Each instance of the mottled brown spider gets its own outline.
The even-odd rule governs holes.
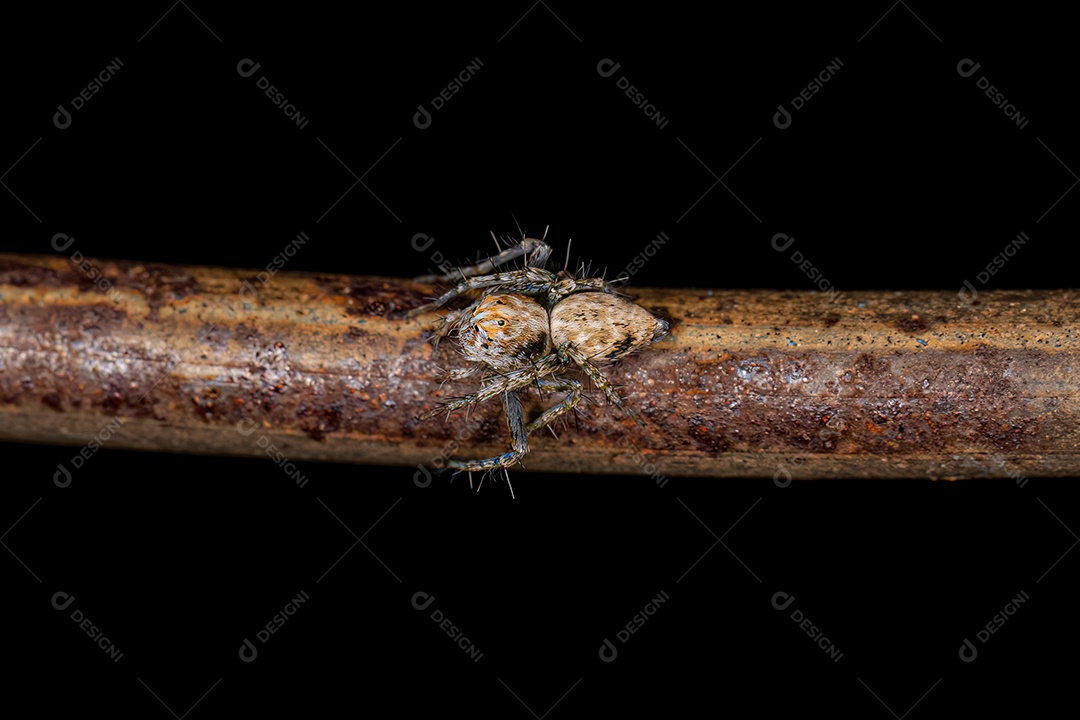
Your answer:
[[[616,293],[613,285],[599,277],[580,277],[564,269],[554,273],[544,268],[552,249],[542,240],[527,238],[473,266],[456,270],[446,275],[417,277],[418,282],[457,282],[434,301],[410,312],[410,317],[444,307],[459,297],[476,298],[465,308],[448,310],[434,330],[434,342],[456,332],[467,367],[445,371],[443,380],[458,380],[483,372],[482,387],[478,392],[438,406],[418,417],[423,420],[501,396],[512,441],[510,451],[487,459],[465,461],[449,460],[446,467],[469,471],[486,471],[509,467],[519,462],[528,451],[528,436],[578,406],[583,383],[562,373],[576,367],[583,371],[608,400],[640,424],[642,419],[626,405],[599,367],[630,354],[668,333],[668,323]],[[565,393],[565,398],[526,425],[519,392],[529,386],[548,392]],[[524,268],[492,273],[495,268],[517,258],[524,258]]]

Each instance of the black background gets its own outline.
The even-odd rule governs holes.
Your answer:
[[[1075,265],[1068,254],[1077,218],[1073,24],[1066,10],[1031,4],[994,11],[883,2],[845,11],[818,5],[592,7],[511,2],[491,11],[437,4],[377,10],[311,5],[266,9],[163,3],[133,9],[41,6],[36,16],[5,17],[0,211],[3,251],[46,254],[57,231],[74,236],[84,256],[260,268],[302,230],[312,239],[285,269],[405,276],[428,272],[434,250],[457,262],[491,250],[490,234],[542,233],[556,247],[614,270],[623,267],[661,231],[671,241],[632,278],[640,286],[814,288],[769,238],[783,231],[838,290],[936,288],[1074,287]],[[752,711],[769,716],[817,709],[865,718],[922,717],[995,709],[1038,716],[1070,701],[1075,649],[1076,493],[1074,480],[793,482],[674,478],[664,488],[645,477],[514,474],[515,501],[501,484],[476,493],[442,478],[418,488],[411,468],[303,464],[311,483],[299,489],[270,461],[101,450],[63,490],[51,478],[74,449],[5,444],[0,517],[6,703],[27,703],[50,716],[92,707],[140,717],[360,713],[385,704],[409,715],[457,710],[506,717]],[[124,67],[60,130],[51,118],[116,57]],[[772,117],[836,57],[843,66],[781,131]],[[476,58],[480,70],[420,130],[412,116]],[[1032,241],[983,287],[976,274],[1022,230]],[[1020,129],[975,86],[985,74],[1030,121]],[[68,617],[79,608],[124,654],[114,663]],[[264,74],[310,122],[301,130],[255,86]],[[974,635],[1022,591],[1031,599],[984,645]],[[797,608],[844,653],[836,663],[790,619]],[[438,609],[484,654],[476,663],[430,619]],[[668,120],[660,129],[616,85],[625,75]],[[265,644],[255,634],[302,591],[310,598]],[[626,643],[615,634],[661,592],[669,598]],[[974,663],[957,656],[965,637],[980,648]],[[49,603],[62,590],[77,599],[64,613]],[[437,238],[423,254],[410,245],[416,232]],[[245,637],[260,651],[250,664],[237,655]],[[769,602],[778,591],[796,597],[786,612]],[[598,657],[606,637],[619,649],[613,663]],[[261,64],[252,78],[236,72],[244,57]],[[956,72],[964,57],[981,64],[972,78]],[[435,596],[425,612],[410,604],[417,591]],[[596,71],[603,58],[621,64],[610,78]]]

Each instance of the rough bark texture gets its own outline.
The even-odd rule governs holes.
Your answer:
[[[953,292],[848,292],[838,302],[825,293],[628,288],[628,295],[672,325],[670,336],[607,370],[625,398],[647,421],[644,427],[627,421],[595,391],[574,420],[532,438],[527,470],[688,476],[806,478],[955,478],[1077,475],[1080,468],[1078,291],[982,291],[971,304]],[[170,452],[262,456],[275,447],[279,458],[435,467],[446,455],[484,457],[506,450],[509,441],[500,403],[490,402],[448,421],[418,422],[413,418],[441,398],[473,391],[473,382],[437,387],[435,368],[462,365],[452,340],[433,350],[427,339],[434,314],[407,320],[403,314],[432,296],[434,288],[404,279],[285,273],[261,280],[255,271],[91,260],[0,254],[0,439],[95,447],[94,440],[108,447]],[[531,414],[557,401],[532,392],[525,404]]]

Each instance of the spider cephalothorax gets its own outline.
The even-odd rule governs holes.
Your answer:
[[[533,299],[522,294],[507,293],[503,294],[487,294],[477,303],[470,317],[464,318],[463,326],[458,330],[463,355],[468,362],[484,364],[497,373],[517,370],[548,354],[550,350],[550,323],[547,311]]]
[[[471,471],[491,470],[516,464],[528,450],[527,436],[576,407],[581,398],[582,382],[562,374],[573,367],[582,370],[611,403],[641,423],[639,416],[625,404],[597,365],[616,361],[668,333],[668,323],[616,293],[612,285],[601,278],[578,277],[565,270],[554,272],[542,268],[552,250],[544,241],[528,238],[477,265],[447,275],[416,278],[420,282],[456,281],[456,285],[433,302],[412,311],[410,317],[442,307],[463,296],[477,298],[465,308],[449,310],[435,330],[434,341],[456,332],[468,367],[447,371],[444,379],[461,379],[482,371],[489,371],[479,392],[444,404],[419,416],[423,419],[479,403],[496,396],[501,396],[512,440],[510,452],[483,460],[447,461],[447,467]],[[563,400],[526,425],[518,393],[529,386],[566,395]],[[526,266],[517,270],[490,272],[500,265],[523,255]]]

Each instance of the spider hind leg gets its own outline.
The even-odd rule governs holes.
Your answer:
[[[567,343],[557,351],[559,356],[564,362],[572,362],[580,367],[588,376],[593,383],[605,396],[609,402],[619,408],[626,416],[641,425],[646,424],[637,412],[626,404],[619,395],[610,381],[591,360],[571,344]]]

